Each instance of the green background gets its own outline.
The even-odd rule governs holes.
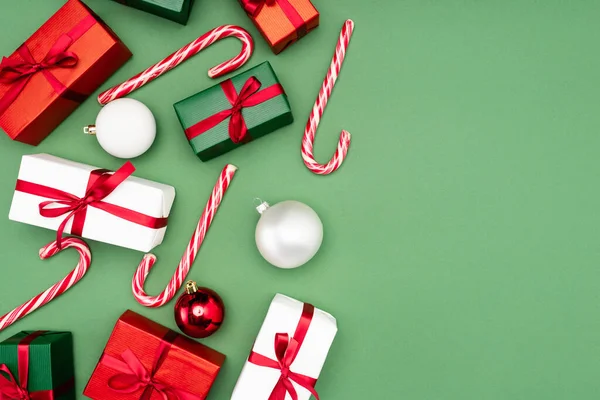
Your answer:
[[[105,0],[86,1],[131,47],[135,57],[103,86],[103,90],[126,79],[215,26],[228,23],[247,27],[257,42],[249,67],[269,59],[286,89],[297,121],[292,125],[208,163],[201,163],[189,148],[171,104],[215,83],[205,75],[208,68],[238,52],[239,44],[233,39],[223,41],[130,97],[146,102],[156,115],[159,132],[154,148],[135,161],[139,176],[174,185],[178,192],[165,242],[155,251],[159,260],[146,285],[149,293],[159,293],[171,276],[221,169],[227,161],[240,167],[189,277],[221,293],[229,313],[221,331],[203,342],[229,356],[209,399],[227,400],[273,296],[277,291],[307,301],[337,316],[340,330],[317,386],[323,400],[388,399],[575,399],[596,400],[600,391],[600,275],[598,159],[599,140],[600,4],[594,0],[478,0],[314,0],[321,13],[321,27],[276,57],[234,0],[197,0],[187,27]],[[174,329],[172,303],[157,310],[144,309],[131,297],[131,279],[142,253],[93,242],[94,266],[74,290],[2,333],[0,340],[25,329],[60,329],[74,332],[78,393],[83,390],[118,316],[128,307]],[[292,198],[307,203],[319,213],[325,226],[324,245],[314,260],[298,270],[280,270],[267,264],[256,251],[254,196],[276,202]],[[4,220],[0,220],[2,261],[0,287],[1,309],[8,311],[66,274],[77,261],[74,251],[40,262],[36,250],[53,239],[53,232]],[[91,97],[36,149],[0,137],[0,207],[7,216],[21,155],[40,151],[114,170],[122,163],[103,152],[93,138],[82,135],[80,127],[93,122],[100,107]],[[303,129],[331,57],[340,28],[347,17],[355,19],[356,28],[345,65],[318,134],[316,156],[323,162],[331,156],[342,128],[354,134],[349,156],[340,171],[323,178],[304,168],[299,152]],[[9,54],[63,3],[59,0],[2,0],[0,54]]]

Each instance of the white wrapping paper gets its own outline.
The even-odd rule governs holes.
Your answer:
[[[162,242],[167,228],[153,229],[127,221],[89,205],[87,213],[82,237],[145,252],[150,251]],[[55,188],[79,197],[84,197],[91,171],[99,168],[78,163],[45,154],[23,156],[18,177],[20,180]],[[158,218],[167,217],[173,204],[176,190],[170,186],[130,176],[108,196],[102,201]],[[50,199],[21,192],[15,191],[9,215],[11,220],[50,229],[56,231],[66,215],[55,218],[47,218],[40,215],[39,204]],[[72,219],[66,226],[65,233],[71,233]]]
[[[315,312],[306,336],[297,356],[289,369],[293,372],[309,376],[316,379],[320,374],[337,331],[337,324],[335,318],[326,312],[315,308]],[[277,294],[271,304],[265,319],[254,344],[253,351],[276,361],[274,346],[275,336],[278,333],[286,333],[293,336],[301,316],[304,303],[283,295]],[[231,400],[267,400],[279,379],[281,374],[279,370],[256,365],[246,361],[232,395]],[[297,391],[299,400],[309,400],[311,395],[309,391],[294,382],[293,384]],[[291,400],[291,396],[287,393],[286,400]]]

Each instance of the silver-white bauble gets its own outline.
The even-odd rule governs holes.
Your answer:
[[[137,157],[146,152],[152,145],[156,136],[156,123],[153,114],[142,102],[127,98],[122,98],[111,101],[102,108],[97,117],[95,125],[90,125],[84,128],[84,133],[95,134],[100,145],[106,152],[118,158],[129,159]]]
[[[260,253],[268,262],[277,267],[287,269],[296,268],[308,262],[317,252],[321,245],[323,237],[323,225],[318,215],[312,208],[298,201],[284,201],[271,206],[264,201],[257,209],[261,216],[256,228],[255,237],[257,246]]]

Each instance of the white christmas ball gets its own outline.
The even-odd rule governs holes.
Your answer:
[[[266,203],[261,204],[257,209],[261,213],[261,217],[257,225],[255,235],[256,244],[260,253],[268,262],[277,267],[289,269],[299,267],[312,259],[319,249],[323,238],[323,225],[318,215],[312,208],[298,201],[286,201],[270,206]]]
[[[153,143],[156,135],[156,123],[152,112],[141,102],[133,99],[121,98],[110,102],[102,108],[96,119],[95,132],[98,140],[102,148],[108,153],[118,158],[128,159],[138,157],[147,151]]]

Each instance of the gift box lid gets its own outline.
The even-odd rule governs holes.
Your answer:
[[[17,380],[19,363],[18,350],[20,342],[34,334],[40,334],[30,342],[28,347],[29,359],[28,388],[29,392],[45,391],[65,386],[64,392],[74,393],[73,384],[74,375],[72,334],[70,332],[50,331],[41,332],[37,331],[22,331],[0,343],[0,364],[6,364]],[[66,397],[58,397],[58,399],[67,398],[74,398],[74,394]]]

